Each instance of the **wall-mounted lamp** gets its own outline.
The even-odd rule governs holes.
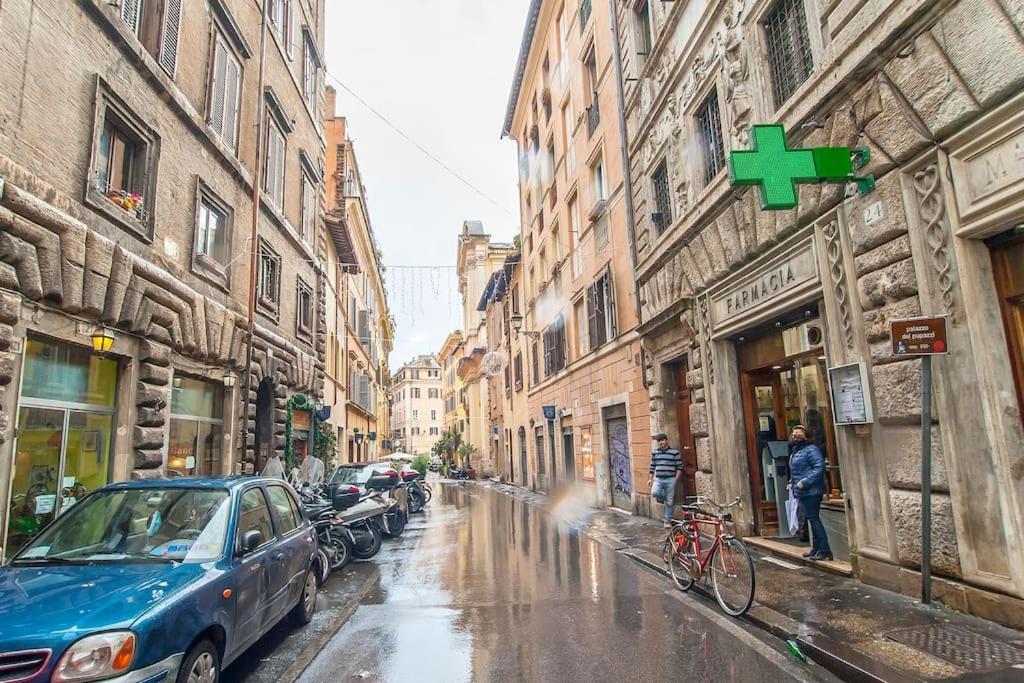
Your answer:
[[[518,313],[513,313],[509,319],[513,329],[517,335],[522,334],[534,340],[541,338],[541,333],[522,329],[524,320],[522,315]]]
[[[93,352],[99,355],[106,355],[111,350],[116,337],[113,331],[105,327],[99,327],[92,333],[91,338]]]
[[[222,379],[223,385],[226,388],[231,389],[235,387],[237,382],[237,375],[233,371],[229,370],[224,375]]]

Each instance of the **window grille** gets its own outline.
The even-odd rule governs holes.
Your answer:
[[[781,107],[807,79],[812,71],[813,65],[805,11],[801,0],[778,0],[762,21],[767,39],[768,57],[776,107]]]
[[[704,183],[708,184],[717,176],[724,166],[724,150],[717,89],[713,89],[695,113],[697,130],[704,163]]]
[[[671,225],[673,219],[667,166],[666,162],[662,161],[652,175],[652,185],[654,196],[656,212],[652,215],[652,220],[659,235]]]

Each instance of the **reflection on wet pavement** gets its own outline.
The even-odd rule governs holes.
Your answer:
[[[721,681],[776,681],[810,677],[738,623],[717,615],[709,608],[672,594],[666,582],[540,511],[512,498],[472,485],[446,484],[435,488],[435,496],[425,516],[413,517],[404,538],[386,545],[376,560],[380,567],[380,588],[371,592],[299,679],[310,682],[347,680],[414,681],[523,680],[595,681],[687,678]]]

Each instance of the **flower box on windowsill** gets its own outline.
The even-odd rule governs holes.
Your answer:
[[[88,185],[85,198],[85,203],[101,213],[109,219],[118,223],[134,232],[147,241],[151,241],[151,215],[147,207],[143,196],[119,190],[112,189],[104,183],[97,181]]]

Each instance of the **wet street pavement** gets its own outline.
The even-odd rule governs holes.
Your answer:
[[[354,680],[383,681],[605,681],[689,679],[731,681],[829,680],[829,676],[815,666],[801,664],[784,651],[784,644],[719,613],[716,606],[702,599],[678,594],[665,579],[558,521],[549,513],[483,487],[466,484],[440,483],[425,515],[415,515],[402,539],[388,542],[372,562],[355,564],[330,581],[321,595],[320,609],[336,609],[329,602],[344,599],[336,585],[367,587],[351,615],[333,634],[314,622],[312,632],[283,630],[253,647],[254,652],[226,672],[227,680],[316,682]]]

